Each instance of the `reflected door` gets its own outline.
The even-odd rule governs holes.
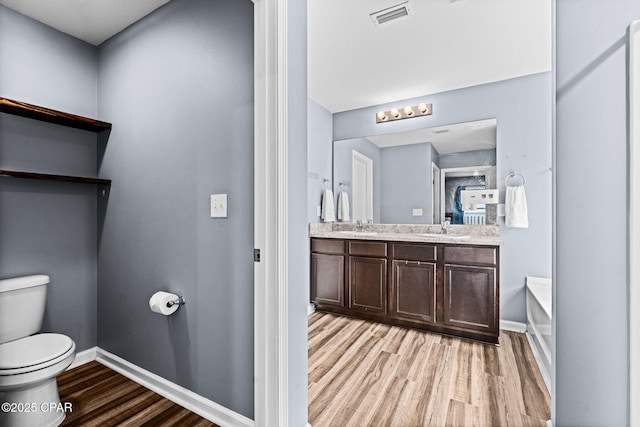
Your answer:
[[[373,220],[373,160],[354,150],[352,152],[352,196],[353,222],[360,220],[364,222],[368,220]]]

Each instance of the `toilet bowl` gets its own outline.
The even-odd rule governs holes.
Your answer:
[[[57,426],[64,420],[66,406],[60,404],[56,376],[63,372],[74,360],[76,345],[68,336],[54,333],[36,333],[40,328],[42,321],[48,276],[39,275],[12,279],[0,280],[0,402],[3,406],[0,412],[0,427],[50,427]]]

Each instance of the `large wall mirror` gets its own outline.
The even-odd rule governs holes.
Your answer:
[[[334,141],[333,150],[333,182],[351,199],[352,211],[349,221],[402,224],[438,224],[447,221],[454,224],[470,224],[475,225],[496,224],[498,197],[495,192],[483,191],[489,189],[497,189],[496,141],[497,119],[487,119],[394,133]]]

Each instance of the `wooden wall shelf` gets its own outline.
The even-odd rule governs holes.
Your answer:
[[[112,129],[112,124],[85,117],[50,109],[4,98],[0,98],[0,112],[6,113],[29,118],[50,123],[52,123],[93,132],[99,132]]]
[[[38,173],[20,171],[6,170],[0,169],[0,177],[10,177],[30,179],[61,182],[81,183],[105,185],[111,185],[111,180],[87,177],[70,176]]]

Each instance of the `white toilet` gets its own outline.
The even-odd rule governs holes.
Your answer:
[[[45,309],[47,287],[50,278],[45,275],[33,275],[22,277],[0,280],[0,402],[3,406],[0,412],[0,427],[41,427],[58,426],[65,418],[64,406],[60,404],[56,376],[63,372],[75,359],[75,342],[65,335],[50,333],[37,334],[41,327]]]

